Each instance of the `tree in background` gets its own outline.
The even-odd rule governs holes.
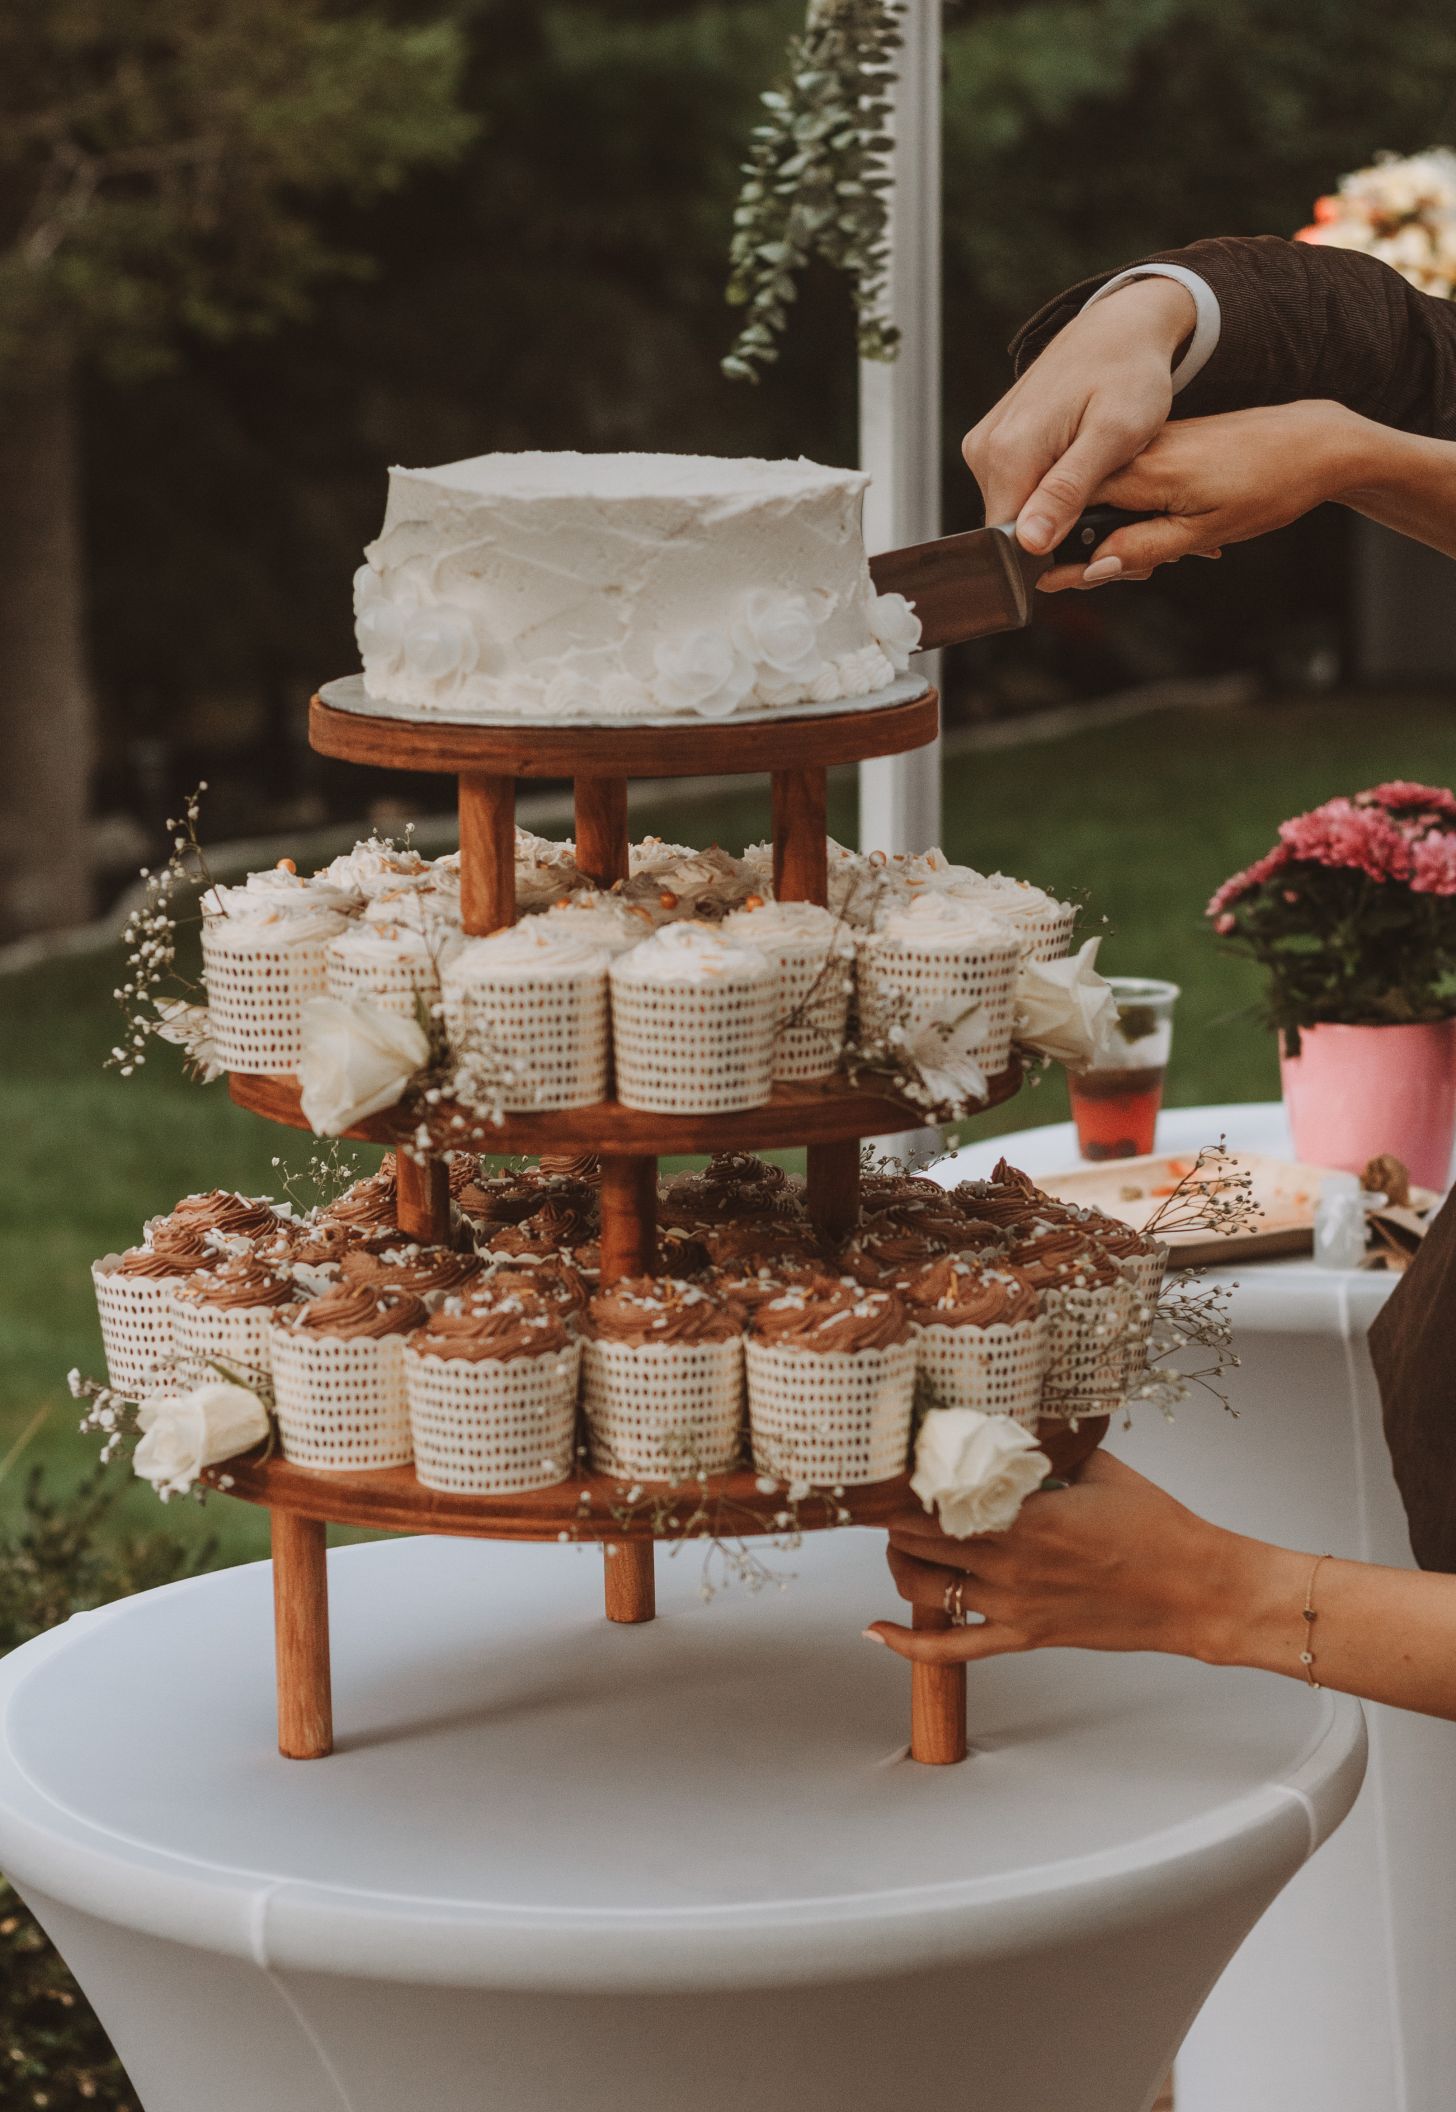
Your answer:
[[[223,339],[261,333],[298,316],[319,279],[360,269],[364,260],[329,237],[320,215],[330,196],[365,198],[397,187],[412,168],[458,154],[472,129],[456,102],[462,50],[456,29],[444,21],[397,25],[376,9],[331,7],[326,0],[36,0],[9,0],[0,15],[0,491],[0,728],[5,766],[0,808],[0,933],[71,923],[88,908],[87,812],[93,738],[88,675],[77,412],[79,374],[91,362],[130,380],[173,361],[181,338]]]

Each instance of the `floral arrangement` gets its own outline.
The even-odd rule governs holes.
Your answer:
[[[893,359],[899,336],[883,310],[888,268],[889,121],[904,0],[811,0],[805,28],[789,45],[784,79],[761,98],[765,115],[755,130],[734,219],[728,301],[746,310],[745,320],[722,368],[731,379],[758,380],[762,368],[775,360],[801,273],[816,259],[846,276],[852,283],[858,319],[858,347],[862,358]]]
[[[1314,223],[1298,231],[1297,241],[1353,249],[1378,257],[1422,291],[1444,299],[1456,298],[1456,152],[1438,147],[1406,158],[1385,154],[1372,165],[1342,177],[1335,192],[1316,200]]]
[[[1397,780],[1329,801],[1282,824],[1274,848],[1219,889],[1206,910],[1219,937],[1263,966],[1269,978],[1267,1016],[1296,1049],[1300,1029],[1320,1023],[1404,1024],[1445,1019],[1456,1013],[1456,797],[1451,790]]]

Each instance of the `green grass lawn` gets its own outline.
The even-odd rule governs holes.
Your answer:
[[[1393,776],[1456,783],[1456,712],[1438,700],[1365,698],[1252,709],[1166,713],[1044,745],[959,758],[947,768],[945,846],[953,858],[1027,875],[1059,891],[1080,891],[1109,930],[1102,961],[1107,971],[1171,976],[1184,987],[1168,1096],[1176,1104],[1272,1096],[1278,1085],[1271,1040],[1247,1015],[1258,985],[1246,965],[1221,957],[1201,922],[1202,905],[1220,879],[1266,847],[1280,818],[1327,796]],[[278,1156],[301,1168],[309,1144],[233,1110],[221,1085],[201,1090],[184,1082],[171,1051],[158,1051],[139,1076],[124,1082],[100,1068],[115,1035],[116,956],[58,962],[0,981],[0,1132],[9,1140],[0,1197],[0,1460],[31,1436],[0,1472],[0,1515],[13,1502],[26,1464],[35,1459],[69,1479],[90,1457],[63,1383],[69,1366],[100,1373],[100,1349],[88,1270],[91,1258],[136,1239],[141,1222],[192,1189],[213,1185],[279,1193]],[[681,818],[666,800],[651,824],[662,834],[738,847],[767,833],[767,787],[756,784]],[[175,1503],[166,1516],[185,1534],[218,1534],[228,1555],[262,1552],[265,1522],[246,1507],[215,1498],[205,1508]],[[1067,1107],[1060,1076],[1052,1076],[986,1120],[980,1134],[1063,1118]],[[853,836],[852,785],[840,788],[830,826],[843,837]],[[134,1488],[123,1513],[133,1526],[158,1517],[150,1492]]]

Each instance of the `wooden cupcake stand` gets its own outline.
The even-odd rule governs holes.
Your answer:
[[[927,745],[938,733],[938,697],[931,691],[881,708],[745,724],[702,722],[680,727],[560,728],[420,724],[345,711],[313,699],[309,735],[316,752],[369,766],[458,776],[462,913],[465,933],[485,936],[515,921],[515,784],[522,779],[572,779],[578,868],[604,888],[628,875],[627,783],[631,778],[772,773],[775,894],[781,899],[827,903],[826,768]],[[332,1750],[332,1721],[325,1544],[327,1524],[516,1540],[596,1540],[603,1544],[606,1617],[620,1623],[653,1619],[655,1539],[775,1532],[784,1497],[764,1495],[752,1470],[714,1477],[683,1499],[628,1508],[611,1478],[585,1474],[546,1489],[505,1496],[448,1495],[421,1486],[410,1467],[348,1472],[307,1470],[276,1456],[260,1463],[232,1462],[208,1478],[270,1511],[276,1622],[279,1749],[287,1758],[321,1758]],[[452,1148],[525,1155],[586,1151],[601,1155],[601,1276],[604,1283],[654,1270],[658,1157],[741,1149],[806,1148],[808,1208],[820,1233],[838,1239],[858,1221],[860,1140],[920,1125],[921,1114],[895,1098],[832,1078],[778,1086],[766,1105],[726,1114],[653,1115],[608,1100],[589,1108],[508,1115],[500,1126],[438,1107],[430,1121],[439,1152],[398,1155],[398,1225],[412,1240],[445,1244],[451,1233],[446,1153]],[[936,1765],[966,1757],[965,1668],[912,1667],[911,1756]],[[905,1476],[797,1504],[795,1526],[882,1525],[911,1499]],[[238,1103],[280,1123],[307,1128],[293,1079],[233,1074],[230,1091]],[[1104,1420],[1042,1424],[1042,1442],[1063,1472],[1092,1450],[1107,1428]],[[402,1147],[415,1137],[419,1113],[392,1110],[344,1134]],[[1012,1096],[1021,1082],[1015,1067],[992,1080],[987,1107]],[[917,1626],[945,1626],[944,1617],[916,1609]]]

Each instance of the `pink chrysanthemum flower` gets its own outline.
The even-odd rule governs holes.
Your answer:
[[[1357,806],[1351,799],[1338,798],[1280,825],[1280,839],[1293,858],[1330,867],[1360,870],[1376,882],[1409,882],[1412,866],[1410,845],[1407,837],[1381,808]]]
[[[1291,863],[1292,854],[1284,844],[1280,843],[1245,870],[1234,875],[1218,889],[1207,906],[1206,915],[1216,920],[1216,928],[1222,932],[1233,929],[1232,920],[1224,921],[1231,906]]]
[[[1456,896],[1456,835],[1446,831],[1432,830],[1413,845],[1411,886],[1413,892],[1433,895]]]
[[[1356,796],[1356,804],[1379,806],[1396,815],[1421,814],[1442,815],[1456,820],[1456,796],[1450,789],[1423,785],[1412,781],[1396,780],[1382,783]]]

